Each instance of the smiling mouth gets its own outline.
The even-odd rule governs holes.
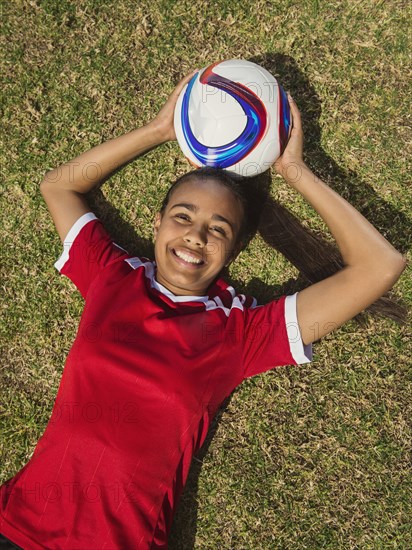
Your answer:
[[[179,250],[172,249],[172,251],[173,255],[181,261],[192,266],[200,266],[204,264],[204,261],[201,259],[183,251]]]

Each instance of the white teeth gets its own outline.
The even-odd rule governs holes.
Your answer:
[[[194,257],[184,253],[184,252],[174,250],[176,251],[174,251],[177,256],[187,262],[195,264],[199,264],[202,263],[202,260],[195,258]]]

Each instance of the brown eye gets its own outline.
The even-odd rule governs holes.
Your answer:
[[[177,214],[175,217],[179,219],[185,220],[186,221],[190,221],[190,217],[188,215],[184,214]]]
[[[212,227],[211,226],[211,230],[215,231],[219,233],[223,236],[226,236],[226,232],[225,231],[222,227],[216,226]]]

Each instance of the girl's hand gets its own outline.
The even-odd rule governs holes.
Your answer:
[[[150,124],[155,127],[160,136],[163,141],[171,141],[176,140],[176,135],[174,129],[174,112],[178,97],[183,88],[190,80],[199,69],[196,69],[183,78],[180,81],[156,117],[152,121]]]
[[[303,157],[303,133],[301,121],[301,116],[296,104],[288,92],[288,99],[292,117],[292,127],[288,143],[282,155],[277,160],[274,165],[277,172],[289,183],[294,183],[301,172],[301,168],[304,164]]]

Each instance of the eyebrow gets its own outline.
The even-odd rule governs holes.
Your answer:
[[[179,204],[175,204],[169,209],[171,210],[178,207],[183,207],[195,213],[199,211],[199,207],[191,203],[177,203]],[[214,220],[223,222],[229,225],[233,233],[235,233],[234,227],[232,223],[226,218],[216,213],[212,215],[212,219]]]

